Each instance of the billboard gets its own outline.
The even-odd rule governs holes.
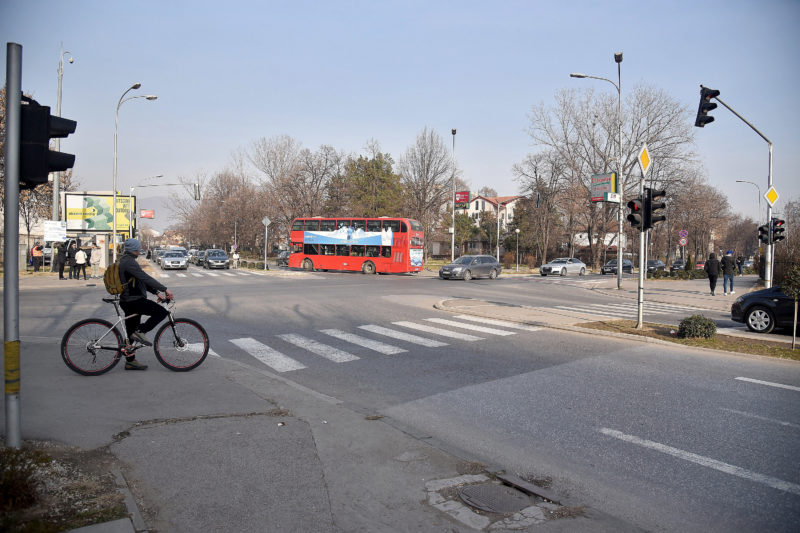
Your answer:
[[[601,174],[595,174],[591,176],[591,201],[596,202],[609,201],[614,202],[616,196],[616,202],[619,202],[618,196],[619,190],[617,175],[615,172]]]
[[[455,193],[455,209],[468,209],[471,198],[470,191],[459,191]]]
[[[113,195],[85,194],[66,193],[65,198],[65,212],[68,231],[99,232],[111,232],[113,228],[113,212],[111,208],[113,201]],[[117,195],[117,232],[128,232],[130,228],[129,213],[135,210],[135,197]]]
[[[140,218],[153,219],[155,218],[155,215],[154,210],[149,210],[142,209],[140,212],[139,216]]]

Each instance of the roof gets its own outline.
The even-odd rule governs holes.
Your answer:
[[[507,204],[525,197],[523,196],[517,195],[511,196],[505,196],[489,197],[478,195],[472,200],[482,199],[487,201],[494,205],[500,204],[501,205]]]

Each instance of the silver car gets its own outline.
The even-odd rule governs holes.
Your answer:
[[[167,251],[161,258],[161,266],[162,270],[171,269],[188,269],[188,259],[182,252],[176,251]]]
[[[581,276],[585,275],[587,269],[585,263],[576,258],[557,258],[541,266],[540,271],[541,276],[556,275],[565,276],[570,273],[576,273]]]
[[[466,255],[460,257],[453,262],[440,268],[439,275],[440,279],[463,279],[468,281],[473,278],[486,277],[494,279],[501,274],[502,267],[494,257],[486,255]]]

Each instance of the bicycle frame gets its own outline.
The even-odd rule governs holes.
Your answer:
[[[103,298],[102,301],[113,304],[117,315],[117,319],[109,330],[97,339],[94,349],[103,349],[105,348],[99,344],[113,329],[117,329],[122,335],[125,340],[129,340],[127,329],[125,323],[126,319],[137,316],[137,314],[128,315],[126,316],[121,308],[119,297],[113,298]],[[169,311],[168,318],[174,333],[174,318],[172,308],[169,303],[175,301],[173,300],[169,302],[158,302]],[[143,346],[133,343],[134,351]]]

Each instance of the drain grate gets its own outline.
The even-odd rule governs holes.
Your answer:
[[[459,496],[465,503],[477,509],[487,512],[504,514],[517,512],[533,504],[530,497],[519,491],[511,487],[493,484],[468,485],[459,490]]]

